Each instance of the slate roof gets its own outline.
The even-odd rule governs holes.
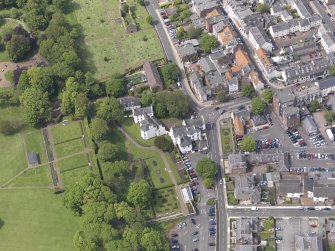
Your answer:
[[[312,117],[310,116],[305,117],[302,121],[302,125],[306,131],[310,134],[318,131],[318,127],[316,123]]]
[[[328,180],[319,180],[314,182],[314,189],[313,191],[314,197],[320,197],[325,198],[334,199],[335,195],[335,181],[330,179],[326,179]]]
[[[143,107],[134,109],[133,112],[133,116],[139,116],[143,115],[142,116],[150,114],[153,114],[153,107],[151,106],[147,106],[149,107]]]
[[[210,59],[208,58],[210,57],[204,57],[199,60],[199,64],[203,72],[204,71],[206,75],[208,72],[215,71],[216,69],[214,65]]]
[[[249,30],[249,33],[251,33],[257,42],[260,46],[265,45],[263,44],[267,43],[268,38],[264,32],[262,32],[262,30],[257,26],[253,27],[252,26]]]
[[[289,193],[301,193],[301,183],[299,179],[283,179],[278,182],[278,193],[283,195]]]
[[[335,77],[329,77],[331,78],[322,79],[324,80],[317,81],[317,83],[321,91],[322,90],[327,89],[332,87],[335,86]]]
[[[295,237],[295,248],[296,250],[307,251],[321,251],[325,250],[323,248],[322,237],[319,235],[314,234],[310,233],[306,233],[304,234],[297,234]]]
[[[183,121],[183,124],[188,127],[193,127],[193,126],[197,128],[202,128],[204,126],[205,122],[203,116],[200,117],[188,119]]]
[[[157,86],[163,87],[162,86],[162,82],[160,76],[160,75],[156,66],[156,65],[149,61],[146,61],[143,66],[145,74],[146,75],[147,81],[150,86],[150,87]]]
[[[276,95],[280,103],[283,104],[290,102],[293,102],[295,99],[295,97],[293,93],[290,89],[277,89],[275,92]]]
[[[297,7],[303,16],[303,18],[307,17],[311,17],[311,13],[309,11],[309,7],[308,7],[306,2],[303,0],[296,0],[294,1]]]
[[[246,159],[245,155],[240,153],[236,154],[229,154],[228,157],[229,168],[235,169],[244,168],[242,169],[247,168]]]
[[[28,162],[30,166],[34,166],[39,164],[39,160],[38,153],[34,152],[30,152],[26,155],[28,155]]]
[[[157,128],[162,124],[154,117],[146,117],[146,119],[141,122],[141,130],[145,132],[150,130],[153,127],[157,127]]]
[[[120,105],[124,108],[132,107],[137,106],[141,105],[140,104],[140,99],[138,97],[130,96],[127,96],[119,98]]]

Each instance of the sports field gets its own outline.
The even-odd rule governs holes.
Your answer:
[[[71,211],[65,208],[62,203],[60,196],[55,195],[52,191],[45,189],[17,189],[9,190],[0,190],[0,219],[4,223],[0,225],[0,250],[13,251],[73,251],[73,237],[75,233],[79,228],[78,218],[72,215]]]
[[[119,12],[119,0],[99,0],[95,1],[79,0],[73,0],[77,7],[75,11],[69,15],[68,19],[74,24],[78,24],[82,27],[84,38],[82,46],[82,57],[86,63],[87,70],[91,71],[97,79],[102,80],[108,79],[114,73],[124,73],[127,69],[141,66],[145,61],[163,59],[165,56],[158,36],[154,28],[145,21],[148,15],[146,8],[138,4],[135,0],[127,1],[128,6],[132,9],[135,16],[135,21],[140,30],[137,33],[127,34]]]

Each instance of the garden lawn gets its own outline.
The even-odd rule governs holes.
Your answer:
[[[131,159],[135,160],[138,159],[143,159],[145,162],[149,171],[149,174],[152,181],[154,187],[157,189],[165,187],[172,186],[173,184],[166,169],[160,156],[156,151],[140,149],[128,142],[127,141],[126,146],[127,151],[130,155]]]
[[[84,142],[82,138],[78,138],[73,140],[72,140],[65,143],[54,145],[54,147],[56,151],[57,158],[62,158],[69,155],[76,153],[83,152],[85,147],[85,146]]]
[[[335,251],[335,244],[331,244],[329,245],[328,246],[328,251]]]
[[[51,127],[52,137],[53,135],[53,142],[55,145],[73,140],[73,139],[82,138],[82,132],[81,127],[79,122],[68,122],[70,123],[64,126],[61,124],[56,125]]]
[[[222,129],[221,130],[221,139],[222,149],[224,153],[229,153],[233,152],[234,148],[234,145],[233,136],[230,128],[224,128]]]
[[[42,164],[48,161],[48,159],[45,151],[45,147],[41,131],[40,130],[36,130],[34,131],[28,132],[24,134],[25,143],[27,148],[27,152],[36,152],[39,154],[40,160],[40,164]]]
[[[170,170],[171,169],[177,183],[178,184],[182,184],[182,180],[178,172],[177,168],[174,163],[169,153],[166,153],[165,155],[168,162],[170,166]]]
[[[14,189],[12,190],[0,190],[0,198],[1,204],[0,211],[1,219],[4,223],[0,232],[0,250],[12,251],[16,250],[33,251],[73,251],[73,237],[75,233],[79,228],[78,218],[73,215],[70,210],[66,209],[63,205],[61,197],[54,194],[51,190],[45,189],[28,189],[20,190]]]
[[[235,198],[234,193],[235,192],[229,192],[227,193],[228,203],[230,205],[236,205],[238,204],[238,200]]]
[[[155,191],[154,194],[154,202],[153,204],[156,215],[163,214],[170,214],[175,211],[178,211],[179,207],[178,199],[176,198],[177,196],[174,187],[169,187],[171,188],[160,189]]]
[[[13,135],[9,136],[5,136],[0,133],[0,150],[1,148],[0,155],[0,185],[11,178],[24,169],[28,166],[26,159],[26,153],[25,153],[23,137],[21,133],[17,133]],[[0,107],[0,119],[21,119],[23,116],[22,110],[18,107]]]
[[[141,137],[140,132],[140,128],[139,124],[135,124],[133,120],[133,118],[126,118],[122,124],[121,125],[124,130],[139,144],[145,146],[153,146],[154,144],[154,138],[147,140],[145,140]]]
[[[82,177],[82,173],[89,170],[88,159],[86,154],[80,154],[67,158],[63,159],[57,162],[60,170],[62,180],[64,185],[67,186],[77,181]]]
[[[49,170],[49,165],[45,165],[40,167],[28,169],[23,173],[14,179],[8,186],[11,187],[46,187],[50,185],[51,183],[50,175]]]

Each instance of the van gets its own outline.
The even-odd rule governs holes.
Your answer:
[[[254,206],[253,205],[250,209],[253,211],[258,211],[259,210],[258,207]]]

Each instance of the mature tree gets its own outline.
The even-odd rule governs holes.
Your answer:
[[[249,84],[250,85],[246,85],[242,87],[242,92],[244,96],[249,97],[254,97],[256,93],[254,87]]]
[[[24,117],[27,123],[33,126],[37,126],[38,124],[46,122],[50,120],[51,118],[52,113],[51,104],[48,97],[48,93],[44,92],[37,88],[32,87],[25,90],[21,97],[21,104],[24,110]]]
[[[40,0],[28,0],[25,6],[25,10],[24,19],[28,24],[29,26],[33,31],[42,30],[46,28],[48,24],[47,2],[48,1]]]
[[[331,65],[329,69],[329,72],[331,76],[335,76],[335,65]]]
[[[226,92],[222,91],[220,91],[218,92],[216,97],[219,102],[223,102],[227,101],[228,98]]]
[[[152,104],[152,102],[153,94],[151,93],[143,93],[140,98],[140,103],[141,101],[142,106],[148,106]]]
[[[154,112],[155,116],[157,116],[159,118],[164,118],[168,116],[169,114],[167,110],[167,106],[166,108],[165,104],[161,103],[158,101],[156,103],[155,101],[153,108],[154,108]]]
[[[144,6],[145,2],[144,0],[137,0],[137,3],[143,6]]]
[[[215,162],[206,157],[204,157],[198,162],[196,167],[197,171],[202,178],[215,178],[213,177],[217,174],[218,170],[217,166]]]
[[[273,98],[273,91],[270,89],[265,89],[262,94],[263,99],[268,103],[271,103]]]
[[[29,78],[26,70],[24,70],[20,75],[19,80],[17,85],[17,89],[21,90],[22,91],[23,91],[30,87]]]
[[[312,100],[309,106],[310,113],[311,112],[315,112],[318,108],[319,110],[320,104],[317,100]]]
[[[31,49],[31,43],[29,38],[23,35],[15,34],[13,34],[10,41],[6,43],[6,49],[11,59],[15,62],[22,60]]]
[[[94,118],[91,123],[90,126],[92,137],[96,142],[100,142],[106,139],[109,131],[109,128],[106,121],[104,119],[98,118]]]
[[[190,106],[189,99],[185,94],[180,91],[168,92],[164,91],[166,92],[161,92],[157,93],[154,97],[153,104],[154,110],[157,117],[164,117],[168,115],[171,117],[182,118],[186,117],[188,114]]]
[[[261,98],[257,97],[255,98],[253,98],[252,101],[251,105],[251,109],[253,113],[254,114],[259,115],[264,113],[266,108],[266,104]]]
[[[98,246],[98,240],[95,238],[90,237],[86,235],[85,234],[83,231],[78,231],[75,235],[73,240],[74,244],[76,250],[81,251],[96,251],[96,250]]]
[[[154,145],[160,149],[165,152],[172,152],[174,149],[174,145],[171,139],[164,136],[158,136],[160,137],[155,137],[154,141]]]
[[[124,113],[119,102],[118,102],[116,98],[112,97],[108,97],[110,98],[105,98],[97,103],[98,107],[97,112],[97,116],[105,120],[109,123],[113,121],[114,120],[118,122],[122,122],[124,118]]]
[[[106,162],[108,161],[113,162],[120,159],[121,156],[122,158],[122,153],[121,148],[117,145],[111,143],[107,141],[106,142],[102,142],[99,148],[98,155],[99,160]]]
[[[90,201],[99,202],[103,201],[109,203],[116,203],[116,195],[106,186],[102,184],[102,182],[98,176],[90,172],[84,175],[80,178],[78,182],[74,183],[67,188],[63,197],[63,201],[66,207],[72,210],[74,214],[79,215],[83,214],[83,206]]]
[[[27,75],[29,83],[30,86],[38,88],[45,92],[49,92],[48,93],[50,97],[57,93],[57,84],[51,68],[47,67],[38,68],[34,67],[27,71]]]
[[[243,151],[248,152],[252,152],[256,150],[256,141],[253,137],[249,136],[245,136],[240,143],[240,146]]]
[[[115,161],[111,163],[106,163],[104,167],[104,173],[105,173],[107,177],[116,176],[118,177],[123,176],[127,176],[130,172],[130,167],[128,162],[123,160],[119,160],[121,161]]]
[[[208,188],[212,188],[213,187],[215,183],[214,178],[206,178],[203,180],[203,184]]]
[[[119,74],[116,74],[112,76],[112,78],[105,83],[106,93],[111,96],[116,97],[116,98],[121,96],[125,94],[126,92],[126,84],[125,80],[123,76]]]
[[[335,119],[335,111],[331,111],[333,110],[329,111],[326,111],[325,116],[324,114],[325,120],[328,121],[326,122],[330,124],[334,123]]]
[[[80,91],[80,85],[76,80],[74,77],[70,77],[70,78],[66,80],[66,85],[63,91],[62,96],[61,111],[65,114],[70,114],[74,112],[75,108],[75,101],[76,97]]]
[[[270,6],[266,4],[258,3],[257,6],[257,11],[263,14],[264,13],[270,13],[270,8],[271,8]]]
[[[206,53],[210,53],[212,49],[213,49],[219,46],[219,43],[215,36],[210,35],[206,33],[203,35],[202,36],[200,42],[200,46],[202,50]]]
[[[124,230],[123,235],[124,242],[125,240],[131,248],[133,250],[139,250],[140,246],[141,237],[141,233],[138,232],[132,228],[128,227]]]
[[[164,81],[167,85],[174,84],[175,84],[179,77],[181,72],[180,71],[179,67],[176,64],[172,63],[171,63],[166,65],[161,68],[161,71]]]
[[[165,251],[169,249],[169,245],[164,236],[160,231],[155,230],[151,228],[145,228],[143,231],[141,239],[141,244],[143,249],[147,251]]]
[[[125,220],[128,224],[135,222],[135,221],[137,217],[135,208],[131,207],[127,202],[121,201],[123,202],[117,203],[115,205],[115,210],[117,218]]]
[[[151,190],[150,186],[147,181],[146,181],[142,179],[143,180],[141,180],[137,182],[132,182],[130,185],[127,197],[128,201],[132,203],[133,205],[138,206],[141,208],[145,208],[149,206],[151,201]]]
[[[87,99],[86,94],[82,93],[78,93],[75,98],[74,101],[74,103],[75,117],[80,118],[82,118],[86,116],[87,114],[89,102],[88,97]]]

